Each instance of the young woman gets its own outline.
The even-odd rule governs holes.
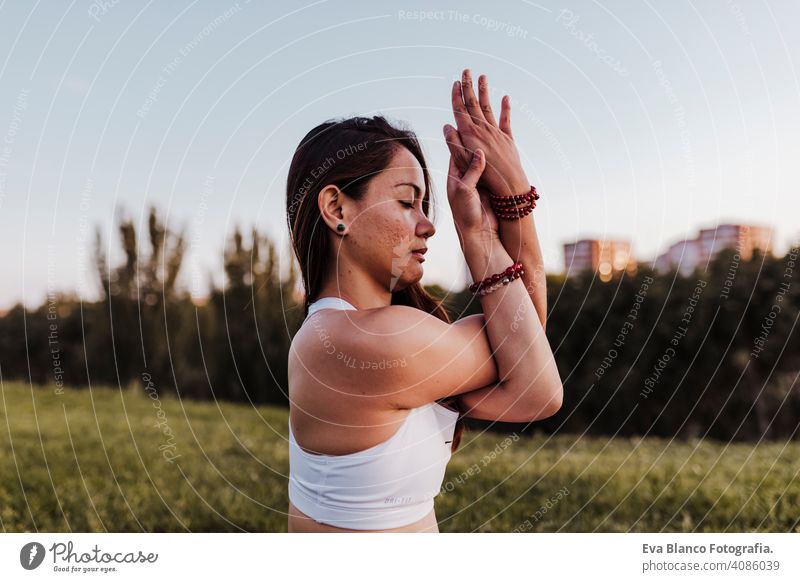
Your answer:
[[[429,218],[431,181],[420,145],[412,131],[395,128],[380,116],[327,122],[313,129],[301,142],[292,160],[287,185],[287,218],[306,293],[305,320],[292,341],[289,358],[289,443],[290,463],[288,527],[289,532],[439,532],[433,500],[440,490],[448,460],[459,444],[464,417],[521,423],[550,417],[561,407],[562,385],[544,330],[546,307],[542,259],[530,211],[538,198],[525,177],[510,131],[508,99],[504,97],[499,124],[494,121],[484,77],[476,98],[468,69],[453,87],[452,99],[457,128],[444,126],[451,156],[446,189],[458,236],[483,312],[451,323],[445,311],[420,285],[425,251],[436,229]]]

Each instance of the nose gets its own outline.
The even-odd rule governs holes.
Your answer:
[[[434,235],[436,231],[436,229],[432,222],[425,216],[423,215],[420,221],[417,226],[417,235],[425,238],[426,239]]]

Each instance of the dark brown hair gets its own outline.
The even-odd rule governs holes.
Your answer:
[[[424,214],[428,216],[430,207],[431,181],[421,147],[413,131],[393,126],[382,116],[329,120],[312,129],[302,140],[295,152],[289,169],[287,183],[287,219],[293,249],[299,263],[305,292],[304,317],[308,315],[308,308],[318,295],[327,275],[324,266],[332,264],[330,258],[333,252],[327,230],[322,220],[317,202],[319,193],[325,186],[333,184],[354,200],[362,199],[371,178],[387,167],[397,148],[406,147],[419,162],[424,174],[425,191],[422,203]],[[411,306],[424,311],[448,323],[450,318],[442,305],[417,282],[393,293],[391,304]],[[464,427],[464,420],[458,416],[451,451],[458,449]],[[458,398],[452,398],[450,404],[460,410]]]

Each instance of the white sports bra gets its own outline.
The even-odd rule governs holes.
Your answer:
[[[302,449],[295,440],[289,419],[289,450],[290,472],[288,489],[289,499],[300,511],[319,522],[338,527],[362,530],[387,529],[408,525],[425,517],[434,506],[433,498],[439,493],[451,452],[455,424],[459,413],[436,402],[411,409],[398,431],[388,439],[370,448],[346,455],[323,455],[310,453]],[[323,297],[310,304],[307,319],[316,311],[328,308],[357,309],[339,297]]]

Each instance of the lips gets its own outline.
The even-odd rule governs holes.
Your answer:
[[[420,248],[422,249],[411,250],[412,254],[422,262],[426,261],[423,255],[427,252],[427,248]]]
[[[426,253],[428,249],[426,248],[421,248],[419,249],[415,249],[411,251],[414,253],[424,254]]]

